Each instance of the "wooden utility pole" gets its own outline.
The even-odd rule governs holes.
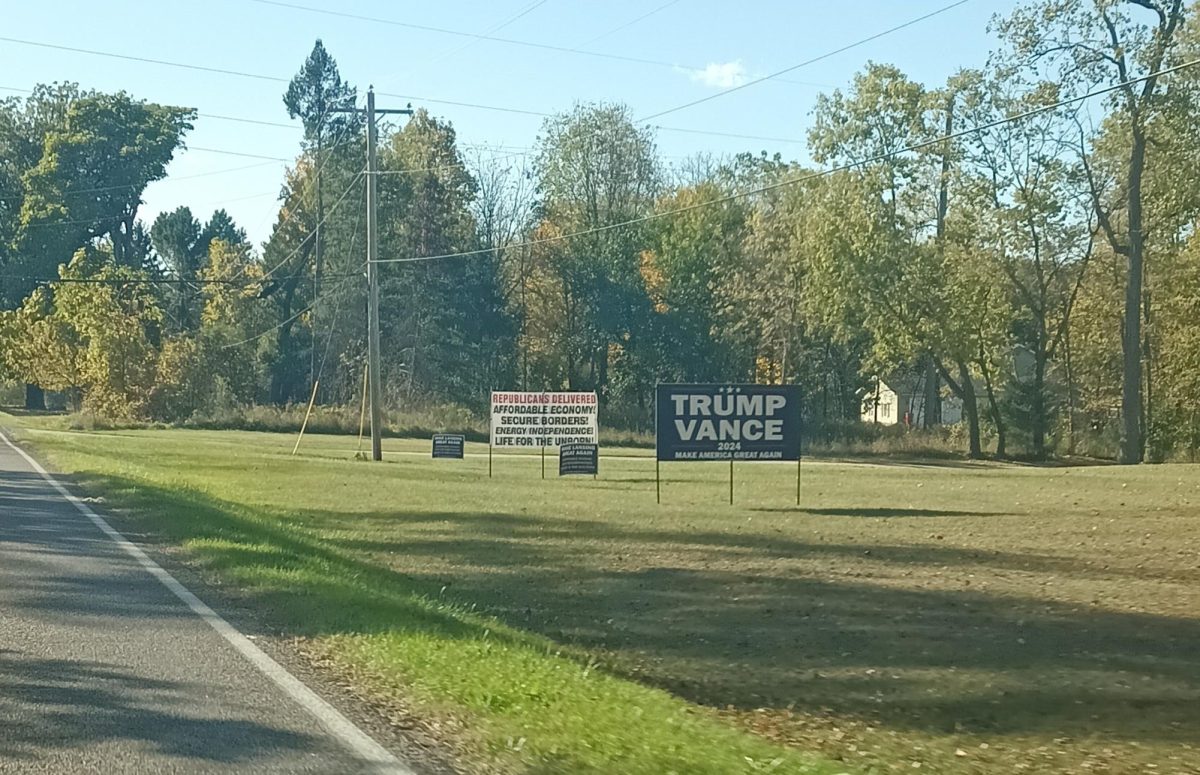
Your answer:
[[[317,372],[318,368],[317,351],[319,310],[318,306],[322,295],[323,254],[322,244],[324,216],[322,174],[324,169],[323,148],[323,127],[317,127],[317,149],[315,165],[316,205],[316,222],[314,238],[314,263],[313,302],[311,311],[312,325],[312,343],[310,349],[310,387],[316,397],[316,386],[319,378]]]
[[[372,460],[382,461],[381,437],[382,431],[381,402],[381,360],[379,306],[378,228],[377,215],[377,135],[375,97],[372,87],[368,90],[366,114],[367,124],[366,210],[367,246],[368,310],[368,365],[372,452]]]
[[[376,109],[373,87],[369,87],[365,113],[367,136],[366,202],[368,306],[368,399],[371,425],[372,457],[374,461],[382,461],[381,362],[379,299],[378,227],[377,210],[378,201],[377,184],[377,115],[413,115],[411,107],[403,109]]]

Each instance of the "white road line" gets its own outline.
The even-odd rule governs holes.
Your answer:
[[[307,711],[333,736],[360,758],[373,766],[373,771],[382,775],[416,775],[411,769],[356,726],[340,712],[285,669],[148,556],[144,551],[126,538],[86,504],[72,494],[32,457],[0,432],[0,439],[19,455],[66,500],[167,588],[194,613],[206,622],[272,682]]]

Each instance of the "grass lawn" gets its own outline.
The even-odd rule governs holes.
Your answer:
[[[726,464],[664,464],[663,505],[654,503],[654,463],[645,450],[602,460],[602,477],[558,480],[552,457],[543,482],[537,457],[496,456],[495,479],[488,480],[486,447],[469,445],[467,461],[430,461],[427,442],[386,441],[384,465],[354,462],[355,440],[314,435],[292,459],[293,436],[197,431],[62,432],[53,419],[1,418],[54,466],[97,495],[126,529],[176,547],[215,581],[240,590],[275,627],[301,638],[311,657],[353,681],[373,700],[434,724],[469,770],[523,773],[949,772],[1200,773],[1200,466],[1041,468],[981,464],[805,463],[802,508],[794,507],[795,468],[768,463],[737,466],[738,505],[729,507]]]

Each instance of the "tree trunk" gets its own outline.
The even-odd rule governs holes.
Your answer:
[[[1193,408],[1191,419],[1190,460],[1191,464],[1196,462],[1197,447],[1200,446],[1200,423],[1198,425],[1197,410]]]
[[[277,339],[277,361],[274,365],[272,370],[271,399],[273,404],[283,405],[289,402],[291,394],[290,377],[291,366],[288,360],[292,357],[291,328],[290,323],[281,327]]]
[[[997,403],[994,393],[989,392],[989,398],[990,408],[994,419],[994,423],[997,431],[997,441],[995,454],[997,458],[1002,459],[1007,458],[1007,432],[1000,409]]]
[[[957,365],[959,370],[960,396],[968,423],[969,443],[969,458],[974,459],[982,459],[982,452],[980,426],[977,401],[972,378],[966,363],[960,361]]]
[[[1156,450],[1154,441],[1156,434],[1154,428],[1154,405],[1153,372],[1154,367],[1152,337],[1152,325],[1150,303],[1150,292],[1146,290],[1144,304],[1144,338],[1143,342],[1144,362],[1143,366],[1145,383],[1143,435],[1143,460],[1150,462],[1161,462]]]
[[[44,411],[46,408],[44,390],[39,386],[27,383],[25,386],[25,409],[32,411]]]
[[[1039,341],[1038,352],[1035,352],[1034,379],[1030,410],[1031,415],[1032,453],[1035,459],[1040,460],[1044,459],[1046,455],[1046,408],[1045,391],[1046,355]]]
[[[925,396],[922,428],[930,429],[942,423],[942,413],[940,387],[940,381],[936,364],[933,355],[927,355],[925,361],[925,369],[924,386]]]
[[[278,405],[287,404],[295,395],[295,380],[293,376],[294,358],[292,333],[295,320],[291,319],[297,282],[296,278],[290,278],[286,284],[280,314],[287,322],[280,327],[276,343],[276,361],[273,365],[271,379],[271,401]]]
[[[1066,373],[1067,387],[1068,427],[1068,441],[1067,452],[1068,456],[1074,456],[1076,452],[1076,417],[1074,376],[1070,335],[1070,325],[1068,324],[1063,331],[1064,359]]]
[[[524,256],[520,265],[521,286],[520,291],[520,348],[521,370],[521,390],[528,390],[529,370],[529,356],[528,303],[527,299],[528,279],[528,265],[530,248],[527,246],[524,250]]]
[[[607,403],[608,362],[608,348],[605,344],[603,352],[600,353],[597,372],[594,382],[598,398],[602,405]]]
[[[790,346],[790,328],[789,330],[789,336],[785,337],[783,342],[781,363],[780,366],[780,384],[787,384],[787,375],[789,366]]]
[[[984,381],[989,407],[989,412],[997,431],[996,458],[1003,458],[1007,456],[1006,444],[1007,438],[1007,433],[990,370],[986,365],[986,361],[982,357],[979,364]]]
[[[957,379],[947,371],[940,361],[934,360],[942,377],[955,395],[960,399],[963,405],[963,412],[967,419],[969,439],[969,458],[978,459],[982,458],[982,450],[977,397],[967,364],[963,361],[956,361],[958,372]]]
[[[1142,414],[1142,339],[1141,335],[1142,297],[1144,269],[1144,248],[1141,187],[1145,160],[1146,140],[1142,128],[1134,124],[1129,172],[1127,201],[1129,233],[1123,340],[1122,418],[1118,457],[1118,463],[1126,465],[1140,463],[1143,457]]]

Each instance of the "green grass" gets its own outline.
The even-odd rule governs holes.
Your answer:
[[[663,505],[654,503],[654,462],[645,449],[603,459],[600,480],[556,478],[541,481],[538,457],[496,456],[494,480],[487,477],[486,447],[470,446],[466,462],[430,461],[426,442],[387,440],[385,465],[354,462],[355,441],[333,435],[307,438],[300,457],[288,457],[294,437],[260,433],[168,430],[77,433],[47,429],[41,419],[26,419],[21,434],[52,464],[104,499],[124,528],[174,547],[224,587],[237,589],[275,628],[303,639],[305,651],[399,717],[426,719],[468,770],[532,773],[914,772],[983,773],[1002,772],[1200,772],[1200,466],[1043,468],[956,463],[806,463],[802,508],[794,507],[794,469],[785,465],[738,465],[736,507],[728,506],[724,464],[664,465]]]

